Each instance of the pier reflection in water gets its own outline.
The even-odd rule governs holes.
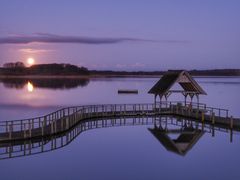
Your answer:
[[[0,143],[0,160],[5,159],[31,155],[38,154],[55,150],[63,147],[67,145],[73,141],[76,137],[85,131],[100,128],[106,128],[124,126],[145,126],[149,131],[168,151],[173,152],[179,155],[184,156],[193,148],[205,133],[210,133],[214,137],[216,131],[227,134],[229,134],[230,142],[234,141],[233,140],[233,134],[239,134],[239,132],[224,128],[217,127],[207,124],[203,124],[194,121],[166,116],[158,117],[143,117],[139,116],[134,118],[122,118],[100,119],[96,119],[84,121],[81,122],[74,127],[68,131],[58,135],[49,137],[42,138],[23,141],[15,141],[8,143]]]

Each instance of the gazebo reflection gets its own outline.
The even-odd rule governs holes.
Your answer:
[[[155,124],[154,128],[147,128],[166,149],[167,150],[175,153],[179,155],[185,156],[199,140],[203,135],[204,131],[193,127],[192,124],[188,124],[186,123],[182,126],[178,127],[174,126],[175,127],[171,129],[166,125],[164,128],[161,123],[158,125]],[[174,138],[170,137],[174,135]]]

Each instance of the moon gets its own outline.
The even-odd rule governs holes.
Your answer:
[[[36,61],[32,58],[28,58],[27,61],[28,65],[33,65],[35,62]]]

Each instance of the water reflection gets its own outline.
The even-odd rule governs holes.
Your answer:
[[[29,92],[33,92],[34,88],[33,84],[30,82],[27,83],[27,88]]]
[[[192,123],[188,123],[185,121],[184,125],[179,127],[177,126],[172,127],[168,127],[166,122],[165,120],[165,124],[164,128],[160,122],[159,125],[155,124],[154,128],[148,128],[148,129],[156,138],[167,150],[183,156],[187,154],[187,153],[198,141],[202,136],[204,134],[204,130],[198,129],[198,126],[194,127]],[[172,139],[171,135],[175,135]]]
[[[26,85],[29,92],[31,92],[34,90],[34,86],[36,88],[58,89],[70,89],[74,88],[87,86],[89,82],[89,79],[85,78],[33,78],[29,79],[21,78],[2,78],[4,79],[0,79],[0,83],[3,83],[4,87],[8,88],[23,89]]]
[[[82,133],[89,130],[101,128],[105,128],[125,126],[146,126],[149,131],[161,144],[167,150],[183,156],[187,154],[197,143],[200,139],[206,133],[212,134],[213,138],[215,135],[215,131],[222,133],[230,133],[230,142],[232,142],[234,133],[237,134],[238,132],[223,128],[217,127],[212,126],[207,124],[201,124],[197,122],[185,119],[182,119],[164,116],[162,117],[144,117],[140,116],[133,118],[120,118],[102,119],[83,121],[76,125],[75,127],[68,131],[57,135],[43,138],[21,141],[15,141],[8,143],[0,143],[0,159],[5,159],[32,155],[52,151],[63,147],[69,144],[78,136]]]

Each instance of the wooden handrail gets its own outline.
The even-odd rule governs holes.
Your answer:
[[[57,133],[57,121],[61,121],[61,123],[65,123],[65,126],[69,128],[71,126],[75,124],[80,120],[86,118],[96,117],[98,115],[99,117],[107,115],[115,115],[116,113],[124,115],[126,113],[130,114],[143,113],[148,113],[155,112],[160,113],[161,108],[169,108],[165,109],[171,113],[175,113],[179,114],[179,110],[177,107],[177,113],[172,106],[176,106],[184,102],[180,101],[163,101],[163,102],[156,104],[156,107],[153,103],[131,104],[115,104],[95,105],[75,106],[63,108],[43,116],[38,117],[19,120],[5,121],[0,121],[0,133],[8,133],[11,138],[13,132],[21,131],[25,130],[28,136],[32,136],[32,131],[37,128],[45,129],[50,126],[51,128],[51,134]],[[194,104],[187,102],[187,106],[181,105],[181,109],[190,108],[188,104],[191,104],[191,109],[194,108],[199,111],[200,110],[204,110],[208,113],[212,113],[215,110],[219,111],[219,117],[223,115],[222,111],[226,111],[226,117],[228,117],[228,110],[224,109],[216,108],[206,107],[206,105],[201,103],[194,103]]]

